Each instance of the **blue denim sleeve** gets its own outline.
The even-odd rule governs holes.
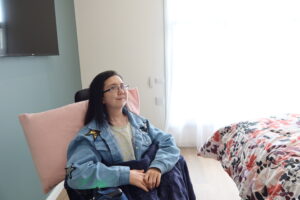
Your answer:
[[[83,136],[78,135],[76,139],[71,142],[68,149],[67,158],[67,182],[70,187],[74,189],[90,189],[95,188],[116,187],[121,185],[125,185],[129,184],[129,175],[130,171],[129,167],[125,166],[113,166],[109,167],[102,163],[102,159],[100,155],[95,148],[92,143]]]
[[[180,150],[176,145],[175,141],[172,135],[165,132],[155,127],[147,121],[148,132],[153,142],[157,142],[159,147],[158,148],[156,155],[154,159],[150,165],[150,168],[156,168],[160,169],[161,173],[163,174],[171,170],[175,165],[179,159],[180,154]]]

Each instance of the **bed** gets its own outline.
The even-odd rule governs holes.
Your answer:
[[[276,116],[254,120],[235,123],[217,130],[213,135],[198,151],[198,155],[203,157],[216,159],[221,162],[223,168],[235,183],[239,190],[240,197],[244,200],[300,200],[300,114],[287,114],[280,116]]]

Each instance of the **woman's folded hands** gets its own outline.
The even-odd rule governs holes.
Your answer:
[[[161,177],[161,172],[159,169],[155,168],[149,168],[145,174],[144,170],[130,170],[130,184],[140,188],[141,189],[147,192],[159,186],[160,185]]]

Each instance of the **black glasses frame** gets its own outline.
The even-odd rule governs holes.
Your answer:
[[[123,84],[123,83],[119,85],[115,85],[106,90],[103,91],[103,94],[107,92],[116,90],[117,89],[118,90],[123,89],[121,90],[126,90],[130,87],[129,86],[128,84]]]

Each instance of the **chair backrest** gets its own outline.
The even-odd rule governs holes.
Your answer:
[[[76,92],[75,95],[75,102],[77,102],[84,101],[89,99],[89,88],[84,88],[86,89],[82,89]]]

